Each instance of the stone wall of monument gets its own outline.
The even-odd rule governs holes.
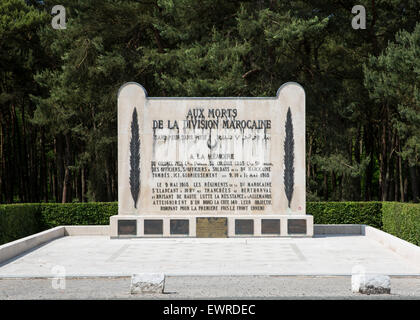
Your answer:
[[[295,83],[287,83],[280,88],[275,98],[160,98],[148,97],[144,88],[135,83],[128,83],[121,88],[118,99],[118,164],[119,214],[124,215],[255,215],[261,214],[268,215],[305,214],[305,94],[303,88]]]

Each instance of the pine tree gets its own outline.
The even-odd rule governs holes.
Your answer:
[[[3,0],[0,5],[0,71],[1,75],[0,86],[0,201],[72,201],[74,194],[79,201],[112,201],[117,199],[117,126],[116,97],[119,86],[128,81],[136,81],[144,86],[151,96],[273,96],[283,82],[298,81],[305,89],[307,97],[306,131],[307,151],[307,200],[411,200],[417,196],[414,188],[418,183],[418,108],[416,71],[418,59],[414,29],[420,18],[420,2],[413,0],[372,1],[360,0],[367,10],[367,30],[351,29],[351,2],[330,0],[266,1],[178,0],[141,1],[135,0],[61,0],[67,14],[67,30],[51,29],[51,7],[57,3],[52,0]],[[399,29],[407,32],[396,36]]]
[[[394,113],[390,126],[395,129],[398,136],[398,141],[395,141],[395,146],[402,158],[408,162],[409,170],[411,181],[413,200],[418,203],[420,194],[420,178],[416,168],[420,165],[420,92],[419,84],[420,80],[420,40],[420,24],[419,22],[412,33],[403,30],[397,33],[395,41],[390,43],[387,47],[378,57],[370,56],[369,62],[365,67],[365,82],[372,98],[380,103],[394,107]],[[400,145],[396,144],[400,141]]]
[[[30,94],[40,94],[42,91],[39,85],[34,81],[33,74],[45,67],[47,63],[37,32],[48,20],[47,14],[23,0],[1,0],[0,5],[0,140],[0,203],[20,201],[33,202],[45,201],[47,195],[46,167],[48,163],[45,152],[50,151],[46,145],[46,134],[44,129],[30,122],[34,112],[35,106],[30,99]]]

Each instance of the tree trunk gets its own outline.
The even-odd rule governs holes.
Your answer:
[[[107,197],[107,201],[111,201],[112,197],[111,192],[111,185],[110,172],[108,164],[108,163],[105,159],[105,175],[106,185]]]
[[[311,160],[312,151],[313,141],[313,137],[312,134],[309,138],[309,145],[307,157],[307,178],[309,181],[310,176]]]
[[[35,184],[32,180],[36,178],[36,176],[30,175],[30,163],[28,158],[30,157],[26,144],[27,134],[25,116],[25,101],[22,101],[21,108],[22,133],[22,143],[21,141],[22,147],[22,164],[20,168],[22,172],[22,177],[24,182],[23,186],[25,191],[25,202],[32,202],[32,192],[31,187]]]
[[[419,201],[419,185],[418,176],[416,171],[416,166],[410,166],[409,169],[411,185],[412,194],[414,203],[418,203]]]
[[[331,172],[331,176],[332,192],[331,191],[332,198],[333,200],[337,200],[336,197],[337,197],[336,192],[336,176],[334,171]]]
[[[81,172],[81,195],[82,197],[81,202],[86,202],[85,193],[86,195],[86,188],[85,173],[85,169],[86,168],[82,167]]]
[[[49,199],[50,191],[51,193],[51,197],[52,199],[56,199],[55,194],[55,180],[54,167],[52,163],[50,163],[49,166],[48,174],[49,176],[49,180],[50,190],[48,190],[48,197],[47,202]]]
[[[365,139],[366,153],[370,158],[369,162],[366,169],[365,176],[364,195],[364,199],[365,201],[369,201],[371,200],[372,190],[373,168],[374,163],[373,154],[373,133],[369,125],[367,125],[364,129],[364,133],[365,133],[364,137]]]
[[[62,199],[62,203],[66,203],[71,201],[71,175],[69,167],[70,165],[70,138],[69,134],[65,134],[65,143],[64,172],[63,186]]]
[[[407,175],[408,170],[408,166],[407,161],[404,161],[403,168],[404,172],[406,172],[406,175],[404,177],[404,196],[405,202],[408,202],[409,197],[408,196],[408,184],[409,184],[408,180],[409,172]]]
[[[5,187],[6,183],[5,181],[6,177],[5,163],[4,148],[4,137],[3,128],[2,113],[0,113],[0,203],[4,203],[6,200],[6,192],[7,192]]]
[[[40,198],[44,200],[44,202],[48,202],[48,188],[47,167],[47,163],[45,155],[46,154],[45,147],[45,137],[44,130],[45,129],[41,128],[40,137],[41,153],[40,162],[40,168],[41,196]]]
[[[353,149],[353,144],[351,142],[351,148],[349,158],[350,156],[350,162],[352,166],[353,164],[353,153],[354,155],[354,159],[357,165],[360,165],[361,159],[361,130],[360,125],[358,125],[356,138],[354,143],[354,147]],[[352,194],[350,201],[351,200],[356,201],[360,201],[361,193],[361,176],[359,175],[356,177],[350,177],[351,182],[354,188]],[[342,189],[340,192],[342,193]]]
[[[56,164],[56,192],[57,190],[56,198],[56,202],[62,202],[62,197],[64,185],[63,184],[65,172],[64,157],[64,153],[65,153],[63,145],[63,136],[61,135],[57,135],[55,142]]]
[[[327,172],[324,172],[324,200],[327,201],[328,201],[328,176]]]
[[[387,142],[386,127],[387,121],[385,120],[382,121],[381,143],[380,164],[380,175],[379,179],[381,192],[380,198],[382,202],[387,200],[387,195],[388,183],[386,175],[387,175],[387,151],[388,153]]]
[[[17,191],[19,195],[19,201],[24,203],[26,199],[25,196],[25,183],[22,172],[24,170],[22,165],[21,152],[22,148],[21,147],[21,142],[17,119],[16,112],[14,104],[11,104],[11,124],[12,130],[11,141],[11,145],[13,152],[15,155],[14,163],[13,161],[14,166],[11,170],[17,175],[12,182],[11,180],[12,186],[16,181],[18,185],[17,187]],[[12,203],[13,201],[13,194],[12,196]]]
[[[398,140],[398,151],[399,149],[398,158],[398,164],[399,174],[400,192],[400,201],[403,202],[405,201],[404,192],[403,179],[402,164],[401,151],[401,147],[399,139]]]

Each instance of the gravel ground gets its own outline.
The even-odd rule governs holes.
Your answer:
[[[43,299],[174,299],[320,299],[420,299],[420,277],[391,277],[391,295],[368,295],[355,294],[351,292],[351,277],[280,276],[206,276],[194,277],[181,276],[177,277],[167,277],[164,294],[156,295],[130,295],[130,278],[89,278],[65,279],[65,289],[53,289],[51,279],[0,279],[0,300]]]

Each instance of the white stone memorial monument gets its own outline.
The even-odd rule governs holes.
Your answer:
[[[229,97],[225,98],[168,98],[148,97],[144,88],[136,83],[125,83],[118,92],[118,214],[110,219],[111,238],[126,237],[234,237],[313,236],[313,217],[306,214],[305,185],[305,91],[299,84],[288,82],[279,89],[276,97],[258,98]]]

